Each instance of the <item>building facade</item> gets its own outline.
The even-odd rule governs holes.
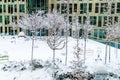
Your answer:
[[[27,12],[31,13],[33,11],[37,10],[41,10],[48,11],[48,1],[50,0],[26,0],[27,5],[26,3],[27,7]]]
[[[11,35],[13,34],[13,30],[15,29],[15,33],[18,33],[20,30],[21,29],[17,26],[19,25],[14,25],[13,22],[14,21],[17,23],[20,17],[20,15],[21,17],[23,13],[26,13],[26,0],[0,0],[0,33],[3,33]]]
[[[104,38],[105,38],[105,30],[104,30],[106,26],[106,22],[108,18],[109,15],[111,18],[111,24],[115,24],[113,23],[118,22],[120,21],[120,0],[112,0],[114,1],[110,0],[49,0],[49,5],[48,3],[49,10],[57,9],[61,14],[64,14],[64,10],[65,8],[64,4],[67,4],[67,6],[69,10],[68,9],[68,14],[67,14],[69,17],[69,22],[72,23],[73,21],[74,14],[77,14],[79,21],[79,22],[82,26],[84,24],[86,19],[89,18],[90,20],[90,24],[93,25],[94,25],[94,30],[91,35],[91,37],[93,37],[97,39]],[[80,26],[81,28],[83,27],[81,26]],[[64,2],[67,1],[69,2]],[[110,2],[111,1],[113,2]]]
[[[91,37],[93,37],[97,39],[105,38],[105,30],[106,25],[105,25],[109,15],[111,18],[111,24],[114,24],[116,22],[120,22],[120,0],[4,0],[0,0],[0,33],[5,33],[12,34],[13,32],[13,26],[14,26],[12,22],[15,21],[17,23],[21,15],[22,17],[23,13],[31,13],[32,11],[39,10],[39,9],[42,10],[47,11],[45,12],[52,11],[54,9],[58,10],[61,14],[65,14],[66,16],[66,12],[69,19],[70,24],[74,23],[73,22],[73,18],[75,13],[78,17],[80,25],[84,25],[86,19],[89,18],[90,20],[90,24],[93,25],[94,25],[94,30],[91,35]],[[20,31],[20,27],[19,29],[17,24],[16,26],[15,24],[16,28],[15,32],[18,33]],[[71,29],[72,29],[72,26],[68,27]],[[109,2],[107,1],[114,1],[110,3],[111,2],[107,3]],[[79,27],[82,29],[82,26]],[[66,11],[67,8],[67,13]]]

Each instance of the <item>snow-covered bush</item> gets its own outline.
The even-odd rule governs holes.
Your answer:
[[[32,70],[41,69],[45,66],[44,65],[41,60],[33,60],[33,62],[32,66],[30,61],[23,62],[19,62],[11,61],[6,63],[2,66],[1,70],[6,71],[19,71],[30,70],[28,69]]]
[[[44,67],[41,63],[41,61],[39,60],[33,60],[33,61],[32,65],[30,62],[30,66],[32,66],[32,70],[34,70],[39,69]]]
[[[12,70],[19,71],[23,71],[27,69],[25,65],[23,64],[25,63],[19,62],[9,62],[5,64],[4,65],[1,69],[4,71],[14,71]]]
[[[63,73],[58,75],[58,77],[56,78],[56,80],[93,80],[94,77],[95,76],[89,73],[86,73],[85,75],[84,72],[80,72],[80,73],[67,72],[67,73]],[[84,75],[83,74],[84,74]]]
[[[62,70],[57,73],[59,73],[57,77],[57,80],[66,80],[66,79],[70,80],[68,79],[73,80],[86,80],[84,79],[89,80],[91,80],[95,77],[84,69],[86,68],[84,65],[84,61],[82,57],[83,51],[81,47],[78,47],[81,45],[78,45],[74,48],[75,50],[73,54],[74,54],[74,60],[73,60],[70,62],[74,65],[69,66],[66,70],[65,72],[63,68],[60,69]],[[65,66],[64,67],[65,69]],[[70,71],[67,71],[68,70]]]

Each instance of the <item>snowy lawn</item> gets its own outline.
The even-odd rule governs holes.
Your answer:
[[[1,80],[36,80],[52,80],[50,69],[49,71],[44,68],[32,71],[28,69],[24,71],[19,71],[13,70],[9,71],[5,71],[1,69],[5,64],[9,63],[11,63],[7,61],[13,61],[17,62],[24,61],[22,62],[30,61],[31,57],[31,43],[32,43],[30,38],[28,36],[27,40],[26,38],[19,38],[16,36],[15,36],[16,38],[15,39],[10,36],[6,36],[3,38],[4,37],[0,37],[0,56],[4,55],[8,55],[9,56],[9,60],[1,60],[0,63],[0,76]],[[92,40],[88,39],[87,42],[87,47],[86,62],[85,66],[87,66],[87,69],[85,69],[91,73],[93,73],[101,68],[104,68],[106,71],[113,72],[116,74],[119,74],[120,70],[119,71],[120,57],[120,50],[115,48],[111,47],[111,63],[109,63],[107,59],[107,65],[104,64],[105,52],[105,45],[98,42],[96,42]],[[44,36],[42,40],[40,39],[35,40],[34,51],[33,58],[35,59],[39,59],[43,61],[43,62],[48,60],[52,60],[52,51],[47,44],[46,40],[46,36],[45,38]],[[74,38],[69,37],[68,42],[68,66],[72,65],[71,62],[74,58],[73,51],[74,53],[74,48],[77,42],[76,41]],[[55,56],[56,54],[56,59],[57,59],[61,60],[62,64],[65,64],[65,48],[61,50],[57,50]],[[83,50],[84,44],[83,46],[84,40],[82,39],[80,39],[79,42],[80,45]],[[97,58],[98,54],[100,54],[99,59],[98,56]],[[81,56],[83,57],[83,53]],[[116,79],[112,79],[110,80],[114,80]],[[117,55],[116,53],[117,50]],[[64,69],[63,66],[62,68]]]

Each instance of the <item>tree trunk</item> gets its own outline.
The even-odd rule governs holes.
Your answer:
[[[116,60],[118,57],[117,49],[118,47],[118,43],[116,39],[115,48]]]
[[[105,65],[107,62],[107,51],[108,41],[106,41],[106,45],[105,54]]]
[[[55,80],[55,34],[52,36],[54,37],[53,42],[54,40],[53,45],[53,75],[52,73],[53,80]]]
[[[15,28],[13,31],[13,35],[15,36]]]
[[[111,50],[110,42],[108,43],[109,45],[109,64],[111,61],[111,52],[110,48]]]
[[[68,53],[68,45],[67,47],[68,43],[68,37],[66,32],[66,55],[65,60],[65,64],[67,67],[67,63]]]
[[[32,41],[32,45],[31,56],[31,63],[33,66],[33,58],[34,46],[34,37],[33,35]]]
[[[41,37],[41,28],[40,30],[40,39]]]
[[[84,45],[84,63],[85,65],[86,55],[86,40],[85,38]]]
[[[55,65],[55,50],[53,48],[53,65]]]

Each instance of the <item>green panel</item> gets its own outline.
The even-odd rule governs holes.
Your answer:
[[[0,16],[0,23],[2,23],[2,16]]]
[[[24,4],[20,4],[20,12],[25,12]]]
[[[5,16],[5,24],[9,24],[10,23],[10,19],[9,16]]]
[[[99,33],[99,38],[104,38],[105,36],[105,30],[100,30]]]
[[[38,10],[40,9],[43,10],[48,11],[48,0],[27,0],[27,6],[28,12],[32,13],[30,12]]]
[[[96,29],[94,29],[94,39],[97,39],[98,30]]]
[[[102,16],[99,16],[98,19],[98,27],[101,27],[102,25]]]
[[[0,13],[2,13],[2,5],[0,5]]]
[[[6,5],[3,6],[4,12],[6,12]]]
[[[83,12],[86,13],[87,11],[87,3],[84,3],[83,6]]]

